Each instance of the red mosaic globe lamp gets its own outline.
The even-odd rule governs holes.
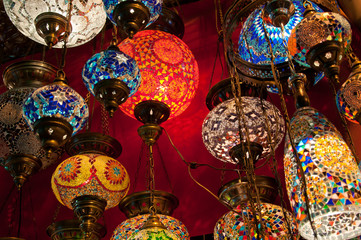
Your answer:
[[[195,95],[195,92],[198,86],[199,78],[198,66],[193,54],[185,43],[180,39],[174,35],[162,31],[150,30],[145,30],[134,35],[133,39],[126,39],[118,45],[120,50],[136,60],[138,64],[142,78],[142,83],[137,92],[120,107],[123,112],[134,118],[134,114],[139,108],[143,111],[144,108],[148,109],[151,105],[154,117],[158,109],[163,117],[152,120],[159,124],[167,119],[165,116],[169,115],[169,119],[177,116],[184,112],[191,102]],[[140,120],[141,116],[136,118]]]
[[[93,133],[88,132],[74,135],[66,147],[68,154],[72,156],[61,163],[54,172],[51,181],[52,189],[59,202],[71,209],[73,209],[75,214],[81,222],[80,228],[87,237],[91,236],[93,231],[96,227],[96,221],[101,217],[104,210],[117,206],[122,198],[127,194],[130,184],[129,176],[126,170],[115,158],[119,157],[121,150],[121,145],[117,140],[109,136],[98,133]]]

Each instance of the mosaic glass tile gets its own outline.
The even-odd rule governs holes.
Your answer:
[[[29,127],[22,115],[22,107],[24,102],[35,89],[26,87],[22,88],[14,88],[0,95],[0,165],[2,165],[8,156],[18,154],[28,154],[37,157],[42,163],[42,169],[46,168],[60,158],[64,150],[60,148],[53,152],[50,158],[47,158],[45,152],[42,148],[40,141]]]
[[[141,83],[141,79],[139,69],[137,64],[135,60],[131,58],[127,55],[121,52],[113,50],[106,50],[92,56],[86,63],[82,71],[82,75],[83,81],[86,86],[88,91],[95,95],[94,90],[94,86],[98,83],[103,80],[112,79],[118,79],[124,82],[128,87],[130,91],[129,96],[132,96],[137,90]]]
[[[87,105],[82,97],[73,89],[71,87],[57,84],[51,84],[40,88],[34,91],[30,97],[26,100],[23,106],[23,114],[26,121],[31,128],[38,119],[45,117],[54,117],[61,118],[67,121],[73,128],[73,135],[79,131],[85,124],[88,118],[89,113]]]
[[[146,229],[142,230],[137,233],[133,234],[129,239],[130,240],[179,240],[181,239],[170,231],[166,229],[156,228],[149,228],[151,229]]]
[[[135,217],[127,219],[117,226],[112,235],[111,240],[128,240],[131,236],[139,231],[147,220],[150,214],[145,214],[143,215],[139,215]],[[166,228],[182,240],[189,240],[190,238],[188,231],[185,225],[180,221],[170,216],[158,214],[157,215]]]
[[[39,14],[46,12],[54,12],[60,14],[65,17],[67,16],[69,0],[5,0],[3,1],[6,12],[12,22],[22,34],[37,42],[45,45],[45,41],[38,34],[35,27],[34,21]],[[73,6],[71,14],[71,21],[72,31],[69,36],[67,43],[67,47],[75,47],[84,44],[94,38],[101,30],[105,24],[106,20],[106,15],[102,0],[73,0],[72,2]],[[63,44],[59,43],[54,46],[56,48],[61,48]]]
[[[202,132],[203,142],[207,149],[213,156],[222,161],[236,163],[229,155],[229,150],[236,145],[240,143],[239,130],[239,123],[234,99],[230,99],[218,105],[213,109],[209,113],[205,119],[202,126]],[[279,110],[269,102],[256,97],[248,97],[246,96],[241,99],[245,121],[244,123],[241,117],[242,133],[242,138],[246,140],[246,127],[249,132],[250,141],[258,143],[263,147],[261,158],[269,157],[271,149],[268,143],[267,136],[267,131],[265,126],[267,120],[270,128],[270,133],[269,133],[275,148],[277,147],[282,140],[284,135],[285,127],[283,118]],[[264,119],[266,115],[268,119]]]
[[[107,209],[117,206],[122,198],[127,194],[130,184],[129,176],[125,168],[116,160],[108,156],[96,154],[83,154],[73,156],[67,159],[60,164],[54,172],[52,176],[51,183],[52,189],[59,202],[71,209],[72,209],[71,202],[76,197],[84,195],[90,195],[97,196],[107,201],[106,209]]]
[[[161,31],[146,30],[137,33],[132,39],[126,39],[118,45],[120,50],[137,61],[141,73],[142,83],[137,92],[130,98],[120,106],[120,109],[129,116],[134,117],[134,107],[140,102],[147,100],[156,100],[167,104],[170,108],[170,115],[169,119],[179,115],[184,112],[191,102],[195,95],[196,90],[198,86],[199,78],[198,66],[193,54],[185,43],[177,37],[171,34]]]
[[[310,205],[310,210],[312,218],[317,235],[317,239],[349,239],[361,235],[361,174],[354,157],[340,134],[334,126],[320,113],[316,110],[310,107],[299,108],[291,120],[290,129],[296,149],[298,153],[306,179],[306,187]],[[313,232],[306,211],[307,206],[302,191],[303,186],[294,154],[288,137],[286,137],[285,144],[284,166],[286,179],[286,185],[290,202],[299,225],[299,231],[302,237],[309,239],[314,239]]]
[[[150,19],[147,26],[156,21],[158,18],[162,10],[162,6],[163,0],[139,0],[139,2],[143,3],[148,9],[150,13]],[[115,8],[118,3],[123,2],[122,0],[103,0],[105,10],[108,18],[112,23],[116,25],[113,14]]]
[[[254,217],[250,208],[246,207],[243,209],[235,209],[235,211],[231,211],[222,216],[218,221],[214,229],[214,239],[217,240],[257,240],[258,232],[255,228],[256,224]],[[261,203],[261,207],[263,226],[265,227],[264,232],[264,238],[261,236],[260,240],[275,240],[279,239],[283,240],[298,239],[297,223],[291,213],[286,210],[284,210],[279,206],[268,203]],[[283,211],[285,211],[292,230],[290,235],[288,225],[284,216]]]

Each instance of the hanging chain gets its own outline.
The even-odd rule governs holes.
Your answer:
[[[271,42],[269,38],[268,33],[263,22],[262,23],[263,29],[265,33],[265,40],[267,41],[271,55],[271,66],[274,79],[275,83],[277,87],[281,102],[281,107],[284,114],[286,128],[287,132],[293,152],[301,178],[302,184],[300,187],[305,199],[306,207],[306,213],[310,222],[311,228],[312,228],[315,239],[317,239],[317,233],[315,229],[314,222],[313,222],[310,210],[310,203],[309,198],[307,192],[307,183],[305,175],[299,155],[296,148],[294,144],[293,137],[290,131],[290,120],[288,112],[286,103],[284,98],[282,85],[279,80],[279,73],[274,64],[274,56]]]
[[[105,108],[103,104],[101,104],[101,112],[102,128],[103,134],[108,135],[109,135],[109,118],[108,113]]]
[[[141,149],[139,154],[137,166],[134,178],[133,189],[133,194],[135,191],[136,187],[138,183],[138,179],[140,171],[142,160],[141,162],[142,158],[142,157],[144,153],[145,144],[143,140],[142,142]]]
[[[150,190],[150,194],[151,200],[150,209],[150,213],[152,213],[156,214],[156,210],[154,206],[154,199],[155,181],[154,166],[154,162],[153,149],[152,145],[149,145],[149,165],[150,183],[149,182]]]
[[[220,179],[221,187],[224,185],[225,171],[226,170],[221,170],[221,174]],[[226,167],[226,162],[223,162],[222,169],[225,169]]]
[[[281,30],[282,42],[284,47],[286,51],[286,53],[288,60],[288,64],[292,75],[295,75],[296,73],[295,67],[293,61],[292,62],[292,57],[288,48],[288,43],[286,41],[285,31],[283,23],[281,23]],[[268,33],[269,32],[265,33],[268,34]]]
[[[165,165],[165,162],[160,150],[159,145],[156,141],[155,145],[157,148],[158,153],[160,158],[163,170],[166,176],[167,182],[171,190],[171,193],[175,192],[174,191],[174,189],[169,175],[167,169]]]
[[[223,17],[221,4],[220,0],[214,0],[215,14],[215,24],[218,35],[219,36],[221,36],[223,31],[222,29],[223,27]],[[221,28],[219,28],[218,23],[218,18],[219,16]]]

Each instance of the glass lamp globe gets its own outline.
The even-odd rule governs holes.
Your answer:
[[[111,238],[111,240],[125,240],[130,238],[134,234],[140,231],[143,226],[151,214],[142,214],[144,215],[139,215],[135,217],[130,218],[124,221],[119,225],[115,229]],[[189,240],[190,238],[188,231],[185,225],[180,221],[170,216],[159,214],[156,215],[159,217],[161,223],[170,231],[174,234],[180,239],[185,240]]]
[[[27,123],[39,136],[42,142],[43,148],[49,153],[63,145],[71,136],[73,134],[77,133],[86,123],[89,114],[87,105],[83,98],[77,92],[62,81],[57,81],[53,83],[40,88],[33,92],[24,103],[23,108],[23,115]]]
[[[283,63],[288,61],[287,54],[288,51],[284,43],[290,38],[291,32],[301,21],[303,18],[303,13],[305,10],[303,6],[303,1],[299,0],[292,0],[295,11],[291,16],[287,24],[284,25],[284,32],[282,32],[281,28],[274,25],[263,17],[263,13],[264,6],[259,7],[251,13],[246,20],[241,30],[238,43],[239,45],[238,49],[240,57],[244,60],[255,64],[264,65],[270,65],[271,62],[268,43],[265,38],[265,32],[263,29],[263,21],[270,39],[275,59],[274,62],[276,64]],[[306,62],[305,55],[299,63],[309,68],[309,66]],[[314,6],[317,11],[323,12],[320,8],[315,5]]]
[[[339,64],[345,52],[350,46],[352,33],[350,24],[348,22],[343,16],[337,13],[329,12],[316,12],[312,6],[308,6],[306,12],[304,19],[294,28],[289,39],[288,45],[291,54],[293,54],[295,59],[299,61],[304,61],[304,56],[306,56],[307,63],[316,71],[324,71],[328,77],[337,81],[338,82]],[[301,52],[301,55],[296,53]]]
[[[106,201],[106,209],[112,208],[118,205],[120,201],[128,192],[130,184],[129,175],[123,166],[116,160],[108,156],[97,154],[79,154],[71,157],[62,162],[53,173],[51,181],[52,189],[59,202],[71,209],[73,209],[72,202],[76,197],[87,195],[96,196]]]
[[[361,216],[361,174],[354,157],[347,145],[335,127],[320,113],[316,110],[310,107],[304,107],[297,110],[292,119],[290,125],[291,135],[305,173],[306,186],[309,202],[309,209],[317,236],[317,239],[349,239],[361,235],[361,227],[359,223]],[[301,236],[307,239],[314,239],[314,234],[307,215],[305,198],[302,190],[303,186],[295,158],[289,138],[286,136],[285,145],[284,164],[286,184],[289,199],[296,218]]]
[[[236,164],[239,163],[230,157],[230,150],[237,145],[240,144],[239,127],[239,121],[237,115],[235,101],[234,99],[229,99],[219,104],[209,112],[202,125],[202,132],[203,142],[207,149],[213,156],[222,161]],[[263,149],[260,158],[265,158],[269,156],[271,152],[270,146],[267,140],[267,135],[266,122],[267,120],[270,128],[270,133],[269,133],[275,149],[283,139],[285,129],[283,117],[278,109],[268,101],[255,97],[250,97],[246,96],[241,99],[245,119],[245,123],[242,122],[242,126],[246,126],[248,128],[250,141],[261,145]],[[246,140],[246,129],[242,127],[242,138]],[[268,116],[266,120],[264,116]],[[265,115],[262,112],[265,111]]]
[[[105,9],[107,16],[112,23],[122,28],[128,35],[131,38],[139,31],[143,29],[157,20],[162,10],[162,6],[163,0],[141,0],[137,1],[121,0],[103,0]]]
[[[63,0],[5,0],[3,1],[6,12],[12,22],[22,34],[39,43],[49,45],[58,48],[62,47],[62,44],[56,43],[63,38],[65,29],[67,22],[69,1]],[[67,47],[73,47],[81,45],[93,39],[101,30],[105,24],[106,20],[106,15],[104,9],[102,0],[90,0],[86,1],[74,0],[72,1],[71,22],[71,31],[67,43]],[[40,31],[36,28],[36,24],[42,27],[42,31]],[[50,15],[51,21],[46,20]],[[44,33],[45,41],[42,35],[43,35]]]
[[[144,30],[136,34],[133,39],[126,39],[118,45],[120,50],[136,60],[142,77],[142,83],[137,92],[124,103],[119,108],[129,116],[134,117],[134,109],[137,104],[149,100],[154,100],[162,103],[170,108],[170,114],[169,119],[179,115],[187,109],[195,95],[195,92],[198,86],[199,78],[198,65],[192,53],[186,44],[176,36],[162,31]]]
[[[236,209],[227,213],[220,218],[216,224],[214,230],[214,240],[239,239],[248,239],[249,235],[251,240],[258,239],[257,229],[255,229],[256,223],[252,211],[248,206],[243,209]],[[262,240],[274,240],[283,239],[281,240],[295,239],[299,238],[297,229],[297,225],[291,213],[277,205],[266,203],[261,203],[262,222],[263,222],[265,236],[259,238]],[[293,233],[290,232],[283,212],[286,212],[289,223]],[[261,218],[257,216],[258,221]]]
[[[360,124],[361,101],[361,62],[359,61],[353,65],[351,73],[345,82],[343,83],[336,96],[336,102],[339,112],[343,114],[349,121]]]
[[[100,102],[104,103],[106,110],[108,110],[112,116],[114,111],[119,107],[117,106],[124,102],[138,90],[141,82],[140,72],[137,64],[135,60],[122,52],[119,51],[118,47],[114,46],[110,46],[107,50],[103,51],[92,56],[83,67],[82,74],[83,81],[89,92],[93,94]]]

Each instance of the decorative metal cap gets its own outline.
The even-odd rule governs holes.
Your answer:
[[[14,63],[10,65],[4,70],[3,75],[3,79],[4,83],[8,89],[11,89],[21,87],[40,87],[51,83],[56,76],[57,71],[56,67],[48,63],[42,61],[34,60],[28,60],[26,61],[22,61]]]
[[[156,214],[151,214],[141,229],[144,230],[142,229],[158,228],[163,229],[167,229]]]
[[[247,191],[247,185],[249,184],[246,177],[242,177],[241,179],[236,179],[229,182],[222,186],[219,190],[218,195],[220,200],[224,203],[233,208],[235,208],[241,204],[247,202],[249,198]],[[259,193],[260,201],[263,202],[272,203],[276,197],[277,193],[276,182],[274,178],[265,176],[260,176],[256,175],[255,183]],[[252,198],[256,199],[256,189],[252,186]]]
[[[83,133],[80,133],[73,136],[65,146],[67,153],[71,156],[87,153],[96,153],[104,155],[111,157],[115,159],[119,157],[122,151],[122,147],[118,140],[110,136],[99,133],[93,132],[87,132]]]
[[[265,11],[266,16],[267,16],[272,20],[272,24],[277,27],[285,26],[288,22],[291,17],[294,13],[295,11],[295,7],[292,2],[293,1],[287,0],[272,0],[266,4]]]
[[[159,101],[153,100],[147,100],[137,104],[135,107],[134,112],[136,119],[143,123],[151,123],[160,124],[168,119],[168,118],[170,114],[170,108],[164,103]]]
[[[139,215],[151,213],[149,210],[151,206],[151,191],[142,191],[140,192],[133,193],[123,198],[119,204],[119,209],[125,214],[127,218],[131,218]],[[155,190],[154,193],[154,206],[156,214],[168,215],[168,216],[172,215],[173,211],[178,207],[179,203],[178,198],[174,195],[168,192]]]

